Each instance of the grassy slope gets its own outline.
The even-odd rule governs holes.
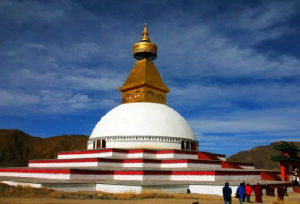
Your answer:
[[[83,135],[65,135],[46,138],[33,137],[21,131],[17,130],[5,130],[1,129],[0,132],[0,166],[4,167],[11,166],[27,166],[28,160],[35,159],[43,159],[56,158],[58,151],[79,150],[86,149],[86,146],[88,137]]]

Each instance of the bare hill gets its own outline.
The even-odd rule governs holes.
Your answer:
[[[226,160],[230,161],[241,162],[245,162],[254,163],[256,168],[269,169],[274,169],[278,170],[279,168],[279,162],[277,162],[270,160],[270,156],[275,156],[280,154],[282,152],[275,150],[272,146],[272,144],[278,144],[282,142],[275,142],[265,146],[259,146],[255,147],[250,150],[237,153],[231,156]],[[292,142],[295,144],[299,147],[300,147],[300,142]]]
[[[0,167],[17,166],[27,166],[28,160],[35,159],[45,159],[56,158],[58,151],[81,150],[86,149],[87,141],[89,136],[81,135],[65,135],[45,138],[35,137],[29,135],[19,130],[0,129]]]

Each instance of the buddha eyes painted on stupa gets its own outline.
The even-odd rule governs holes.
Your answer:
[[[157,97],[158,101],[162,102],[164,100],[164,96],[160,94],[158,94]]]
[[[147,94],[147,95],[149,98],[153,98],[154,97],[154,93],[152,91],[148,91]]]
[[[131,99],[131,95],[130,94],[126,94],[125,97],[126,101],[127,100]]]
[[[140,90],[136,90],[135,93],[134,98],[136,98],[140,97],[141,93]]]

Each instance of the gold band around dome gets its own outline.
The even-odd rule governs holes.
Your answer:
[[[138,42],[133,45],[133,54],[137,53],[144,52],[152,53],[156,55],[157,53],[157,47],[154,43],[148,42]]]

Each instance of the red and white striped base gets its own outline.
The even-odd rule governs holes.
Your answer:
[[[198,171],[174,171],[136,170],[128,171],[130,170],[117,171],[99,170],[77,169],[48,169],[16,168],[6,168],[4,169],[0,169],[0,176],[5,177],[19,177],[51,179],[74,180],[117,180],[140,181],[145,181],[149,180],[156,181],[209,181],[232,180],[258,180],[262,177],[260,172],[246,171],[234,171],[234,172],[218,170]]]
[[[87,158],[83,159],[63,159],[41,160],[30,160],[28,166],[31,167],[41,168],[48,167],[55,167],[59,168],[66,167],[118,167],[139,168],[144,168],[142,167],[149,168],[210,168],[212,169],[221,168],[221,161],[203,160],[179,159],[174,160],[142,159],[123,159],[101,158]]]

